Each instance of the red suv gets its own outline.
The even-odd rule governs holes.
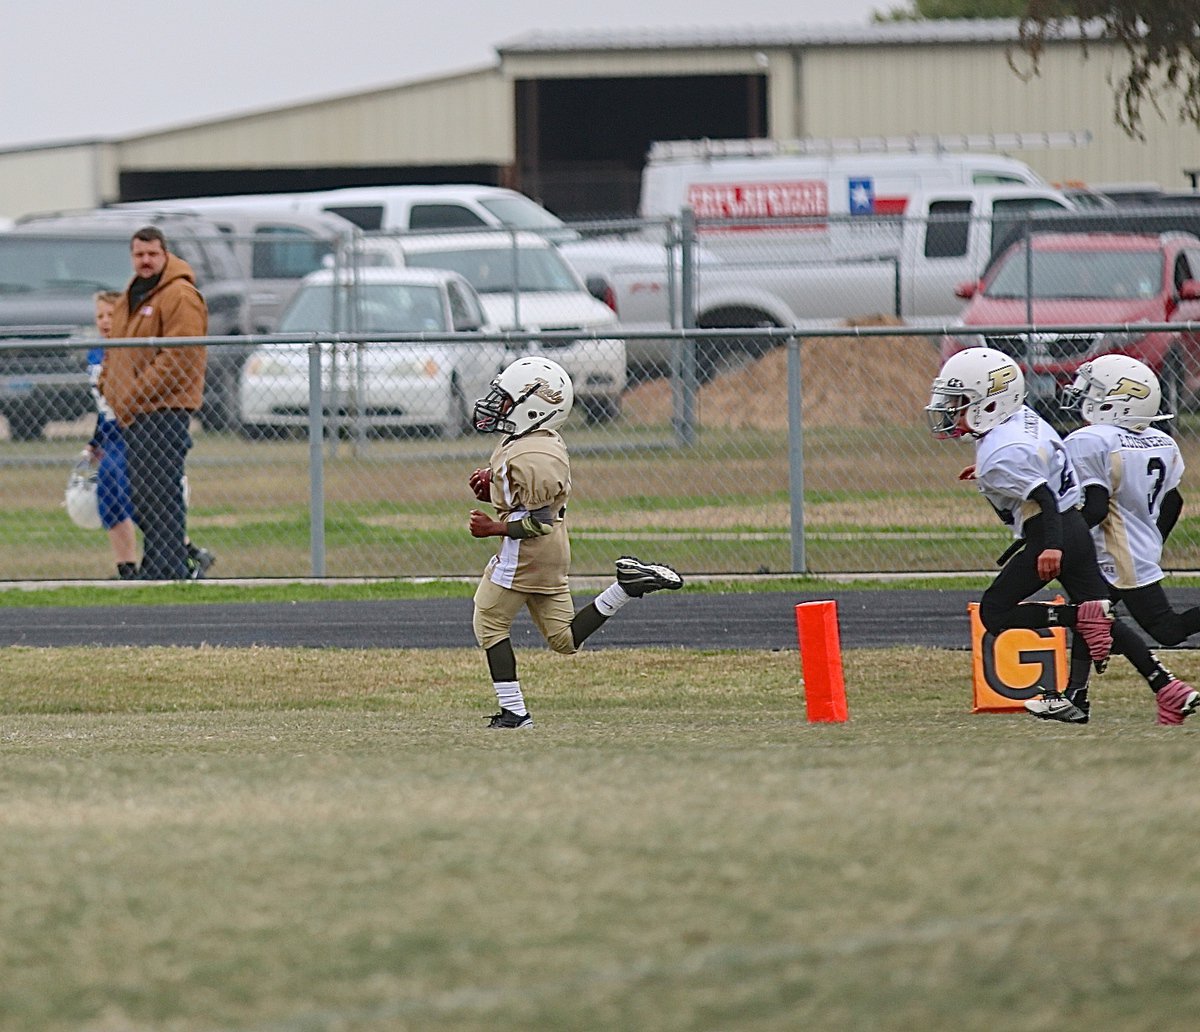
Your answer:
[[[1171,412],[1194,407],[1200,387],[1200,335],[1182,332],[1138,332],[1138,322],[1183,322],[1200,319],[1200,238],[1183,232],[1152,235],[1117,233],[1035,233],[1004,250],[979,281],[960,285],[957,295],[970,301],[961,314],[961,330],[943,339],[942,361],[965,347],[986,345],[1012,355],[1025,371],[1028,403],[1043,414],[1059,420],[1058,389],[1073,382],[1077,368],[1089,359],[1108,352],[1124,353],[1143,361],[1160,376],[1165,402]],[[995,327],[1029,325],[1037,329],[1027,334],[971,333],[971,327]],[[1083,326],[1125,324],[1125,332],[1089,332]],[[1081,329],[1055,331],[1055,326]]]

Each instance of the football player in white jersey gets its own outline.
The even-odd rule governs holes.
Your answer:
[[[496,518],[477,508],[470,512],[469,529],[474,538],[501,537],[496,555],[489,561],[474,597],[473,631],[486,656],[500,711],[487,718],[489,729],[520,729],[534,726],[518,679],[510,627],[521,608],[527,608],[534,623],[554,651],[569,655],[629,600],[661,589],[678,590],[684,580],[673,568],[622,555],[616,562],[616,580],[576,613],[568,584],[570,549],[565,520],[571,482],[567,447],[556,429],[566,421],[573,403],[573,386],[567,373],[558,363],[536,356],[515,360],[492,381],[490,394],[476,402],[472,419],[478,432],[504,434],[487,467],[474,470],[468,482],[477,500],[495,505]]]
[[[1063,625],[1074,629],[1067,691],[1085,689],[1093,661],[1102,670],[1113,646],[1113,622],[1107,584],[1100,572],[1090,534],[1079,508],[1081,493],[1071,461],[1057,432],[1025,404],[1024,376],[1014,359],[995,349],[974,346],[957,353],[946,361],[934,381],[926,412],[932,434],[940,438],[972,437],[975,441],[975,463],[959,473],[960,480],[973,480],[1002,520],[1013,528],[1014,543],[1002,559],[1003,567],[981,597],[979,615],[984,627],[994,635],[1013,627],[1034,628]],[[1072,703],[1066,693],[1052,692],[1043,696],[1039,717],[1071,723],[1087,723],[1088,713]],[[1056,578],[1065,590],[1070,604],[1050,605],[1020,604]]]
[[[1083,516],[1092,530],[1099,563],[1114,602],[1123,602],[1135,622],[1159,644],[1177,645],[1200,630],[1200,607],[1175,612],[1162,586],[1161,556],[1164,543],[1184,506],[1179,490],[1184,464],[1177,442],[1152,424],[1173,417],[1160,413],[1161,393],[1157,377],[1144,363],[1125,355],[1111,354],[1095,358],[1081,366],[1072,387],[1064,391],[1064,406],[1078,411],[1087,425],[1068,435],[1065,442],[1084,493]],[[1114,629],[1113,651],[1126,656],[1156,694],[1159,724],[1178,725],[1198,707],[1200,693],[1165,669],[1133,629],[1118,624]],[[1086,691],[1070,700],[1078,707],[1087,710]]]

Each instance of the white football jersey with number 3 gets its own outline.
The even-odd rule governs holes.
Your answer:
[[[1084,491],[1088,485],[1100,485],[1109,492],[1109,512],[1105,520],[1092,530],[1102,573],[1110,583],[1121,590],[1142,587],[1162,579],[1160,563],[1163,542],[1157,523],[1164,495],[1180,484],[1185,464],[1173,438],[1154,427],[1139,431],[1109,425],[1094,425],[1075,430],[1065,441]]]

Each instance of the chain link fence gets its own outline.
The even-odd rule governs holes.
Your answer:
[[[210,578],[475,576],[495,544],[470,538],[466,515],[475,505],[466,478],[497,442],[469,429],[469,411],[495,372],[521,353],[544,353],[571,371],[579,401],[563,433],[572,453],[572,569],[579,575],[608,573],[614,558],[629,552],[694,573],[909,573],[986,569],[1007,544],[1007,531],[957,473],[974,458],[969,444],[933,440],[922,412],[943,352],[959,343],[1002,343],[1036,376],[1058,377],[1097,347],[1131,347],[1150,336],[1177,415],[1171,424],[1189,465],[1200,469],[1200,310],[1189,316],[1192,242],[1177,250],[1187,275],[1165,265],[1156,293],[1131,289],[1142,315],[1073,321],[1092,310],[1081,304],[1051,330],[1026,318],[1037,291],[1012,299],[1011,315],[964,329],[957,323],[968,296],[942,302],[952,313],[906,317],[898,311],[903,254],[786,258],[786,230],[776,228],[755,262],[753,231],[737,237],[737,255],[711,246],[712,234],[685,219],[650,223],[581,225],[560,241],[520,233],[482,234],[447,259],[448,236],[363,235],[304,281],[314,300],[307,315],[297,294],[276,333],[207,338],[210,367],[230,371],[194,422],[188,463],[188,529],[193,542],[217,555]],[[115,572],[105,532],[77,527],[64,510],[64,487],[96,422],[86,374],[86,352],[98,342],[53,327],[0,328],[0,580],[105,579]],[[1200,569],[1200,522],[1186,510],[1167,548],[1167,567]],[[773,285],[791,279],[812,297],[805,315],[790,311]],[[554,289],[558,255],[571,262],[570,289]],[[1151,299],[1174,293],[1171,316],[1154,317]],[[875,245],[891,230],[877,224]],[[1020,240],[1039,239],[1032,224]]]

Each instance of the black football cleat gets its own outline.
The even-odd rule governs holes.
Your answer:
[[[489,720],[488,729],[521,729],[534,727],[532,714],[519,715],[503,707],[500,712],[484,719]]]
[[[647,593],[663,589],[676,590],[682,587],[684,582],[682,576],[669,565],[644,563],[633,556],[622,556],[615,562],[617,582],[630,597],[637,598]]]

